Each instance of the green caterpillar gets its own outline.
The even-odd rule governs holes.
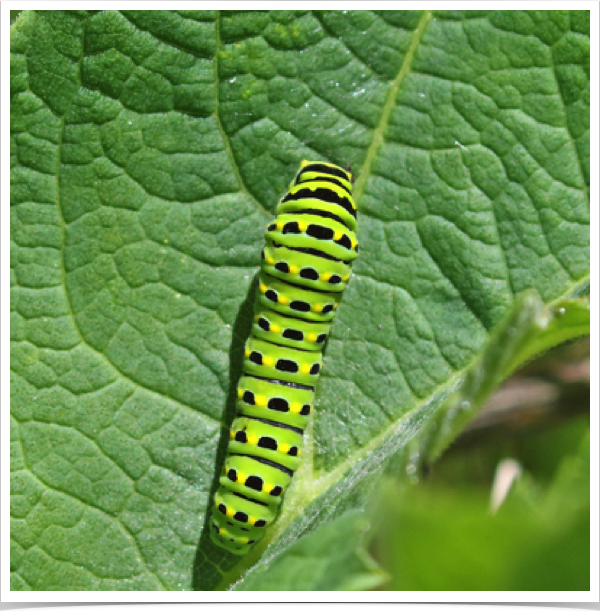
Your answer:
[[[278,204],[275,219],[267,228],[251,336],[247,341],[242,375],[237,390],[237,415],[231,426],[230,441],[211,520],[211,538],[219,546],[235,554],[243,555],[264,536],[265,528],[276,520],[283,497],[299,465],[304,433],[312,409],[315,390],[322,364],[321,352],[337,308],[351,275],[351,266],[358,253],[356,207],[352,198],[353,173],[330,164],[303,161],[287,193]]]

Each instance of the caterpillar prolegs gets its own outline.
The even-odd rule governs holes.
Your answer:
[[[351,275],[351,266],[358,253],[356,207],[352,198],[352,172],[331,164],[303,161],[299,171],[276,210],[276,218],[267,226],[251,335],[247,342],[241,377],[237,390],[237,414],[231,426],[229,444],[211,519],[211,538],[219,546],[235,554],[245,554],[264,536],[265,528],[276,520],[283,497],[299,464],[303,443],[303,434],[313,407],[314,393],[322,363],[321,352],[337,308]]]

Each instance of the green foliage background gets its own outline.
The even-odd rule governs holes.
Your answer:
[[[430,459],[440,454],[505,376],[539,351],[589,332],[589,303],[579,298],[589,281],[589,11],[486,12],[256,11],[23,11],[11,28],[11,282],[12,588],[16,590],[181,589],[224,587],[247,575],[236,587],[267,589],[283,582],[276,566],[287,566],[285,589],[374,588],[384,577],[364,551],[364,500],[384,463],[412,442]],[[314,424],[307,437],[306,459],[287,498],[283,516],[266,543],[240,565],[200,536],[233,405],[232,393],[252,312],[253,284],[265,225],[303,158],[351,164],[357,176],[361,255],[328,343]]]

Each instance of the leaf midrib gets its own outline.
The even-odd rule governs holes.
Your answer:
[[[371,166],[380,148],[384,141],[384,133],[388,125],[391,112],[394,107],[399,89],[406,76],[410,71],[415,52],[420,42],[427,25],[433,16],[431,11],[424,11],[414,32],[413,33],[411,43],[403,61],[397,76],[392,82],[390,91],[384,107],[378,124],[374,131],[372,141],[370,145],[362,168],[353,190],[354,198],[357,202],[361,199],[367,180],[371,174]]]

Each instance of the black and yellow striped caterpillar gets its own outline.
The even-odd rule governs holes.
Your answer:
[[[304,161],[287,193],[277,205],[275,220],[267,227],[251,336],[247,341],[241,379],[237,391],[237,414],[231,426],[229,447],[215,500],[211,524],[211,538],[218,545],[235,554],[244,554],[264,536],[265,528],[276,520],[283,497],[298,467],[303,444],[303,434],[312,410],[315,389],[322,363],[321,352],[343,292],[351,276],[351,266],[358,253],[356,207],[352,198],[353,172],[326,163]]]

